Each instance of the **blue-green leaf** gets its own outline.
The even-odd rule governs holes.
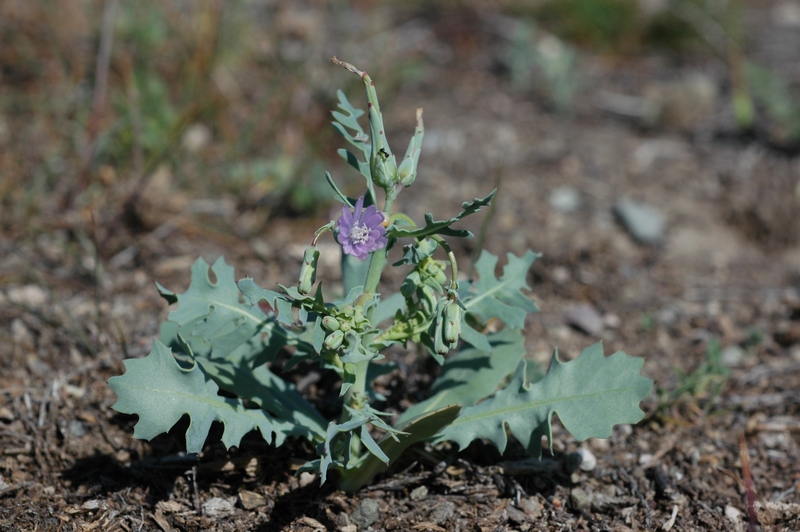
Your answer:
[[[300,436],[307,435],[308,430],[293,423],[277,419],[260,409],[246,409],[240,400],[218,396],[219,386],[196,365],[188,369],[182,368],[175,359],[170,349],[157,340],[150,354],[144,358],[125,360],[126,373],[109,379],[109,385],[119,398],[113,406],[119,412],[138,415],[139,419],[134,429],[134,437],[150,440],[154,437],[171,429],[183,415],[189,415],[190,422],[186,435],[187,452],[194,453],[201,451],[211,425],[215,421],[222,422],[224,429],[222,440],[226,447],[237,446],[244,435],[257,428],[266,440],[280,446],[288,435]]]
[[[440,375],[432,385],[430,398],[414,405],[408,409],[399,417],[398,422],[413,418],[425,412],[430,411],[449,405],[471,406],[495,392],[505,379],[513,373],[525,353],[524,338],[521,331],[507,329],[489,336],[488,341],[490,348],[486,350],[474,348],[463,348],[443,363]]]
[[[220,257],[211,268],[216,278],[215,284],[209,278],[209,265],[201,257],[192,265],[190,286],[184,294],[176,294],[160,287],[160,292],[171,301],[177,301],[179,307],[170,313],[168,319],[175,324],[166,323],[162,328],[161,341],[168,345],[177,345],[176,339],[179,332],[186,339],[195,354],[210,357],[223,357],[230,360],[249,361],[265,349],[273,332],[274,322],[256,306],[250,306],[240,301],[240,294],[234,278],[234,269],[225,263],[224,258]]]
[[[411,445],[430,438],[453,421],[461,408],[455,404],[435,411],[427,412],[419,416],[397,424],[396,429],[405,433],[394,438],[389,434],[385,435],[378,444],[389,461],[388,462],[372,453],[368,454],[357,464],[353,467],[342,471],[339,486],[344,491],[353,492],[372,481],[375,475],[385,470]]]
[[[294,320],[292,310],[292,303],[284,296],[280,293],[262,288],[255,284],[252,278],[243,278],[237,283],[238,289],[250,303],[252,308],[258,308],[259,301],[265,300],[276,313],[279,322],[290,326]]]
[[[517,257],[511,253],[507,254],[508,262],[503,269],[503,275],[499,279],[495,277],[495,267],[499,258],[485,250],[475,264],[475,269],[479,276],[478,281],[470,283],[460,296],[465,308],[471,313],[480,317],[484,322],[491,318],[499,319],[511,328],[523,328],[526,314],[539,311],[536,304],[520,291],[529,288],[526,282],[527,273],[533,262],[541,255],[528,251],[521,257]]]
[[[300,431],[305,430],[304,436],[311,440],[320,439],[324,436],[327,422],[307,400],[297,392],[294,386],[273,373],[265,364],[252,368],[220,360],[211,360],[198,357],[196,360],[205,372],[223,389],[243,399],[251,401],[277,418],[297,425]]]
[[[457,215],[447,220],[434,221],[432,213],[425,214],[425,226],[414,228],[405,228],[397,226],[391,227],[386,236],[397,238],[406,238],[410,237],[419,238],[435,234],[466,238],[472,237],[472,233],[466,230],[455,230],[450,228],[450,226],[465,217],[479,211],[481,207],[489,205],[496,192],[496,189],[483,198],[477,198],[470,202],[464,202],[462,205],[462,211]]]
[[[550,368],[544,378],[529,387],[525,383],[525,360],[521,362],[508,386],[487,400],[474,406],[464,408],[458,418],[438,435],[436,441],[451,440],[463,448],[476,439],[488,439],[503,453],[507,443],[507,429],[523,444],[532,456],[540,458],[542,450],[541,436],[546,436],[551,443],[551,417],[556,414],[566,429],[581,442],[589,437],[609,438],[613,425],[638,422],[645,416],[638,405],[652,387],[653,381],[640,375],[644,359],[631,357],[620,351],[608,357],[603,356],[602,346],[598,343],[586,349],[574,361],[562,363],[555,352]]]

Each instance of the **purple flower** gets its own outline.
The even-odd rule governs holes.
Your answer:
[[[364,196],[360,196],[356,203],[354,213],[346,204],[342,209],[342,214],[338,221],[338,241],[342,246],[344,253],[354,256],[361,260],[366,259],[369,253],[383,248],[388,244],[385,235],[386,231],[382,224],[385,219],[384,214],[371,205],[363,210]]]

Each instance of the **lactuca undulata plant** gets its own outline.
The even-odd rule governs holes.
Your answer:
[[[523,329],[526,317],[539,309],[525,293],[527,273],[538,255],[530,251],[520,256],[509,253],[501,276],[495,274],[498,257],[484,251],[474,267],[478,279],[459,281],[457,260],[447,240],[473,236],[452,226],[490,203],[495,191],[466,203],[457,215],[439,220],[428,213],[420,224],[392,208],[398,195],[415,181],[424,131],[421,110],[417,110],[417,126],[400,164],[388,145],[375,87],[369,76],[349,64],[333,60],[362,78],[366,90],[368,131],[358,122],[364,112],[352,106],[341,91],[333,125],[355,149],[339,151],[342,157],[365,177],[364,194],[354,199],[343,195],[329,174],[328,181],[343,207],[339,217],[318,229],[304,255],[297,285],[270,290],[259,287],[251,277],[235,281],[233,269],[220,258],[211,268],[216,281],[209,280],[209,265],[200,258],[193,266],[189,289],[180,295],[158,285],[161,296],[178,307],[171,312],[151,353],[146,358],[125,360],[126,372],[108,381],[118,398],[115,410],[139,416],[133,436],[148,439],[169,430],[185,414],[191,419],[186,435],[187,452],[200,453],[213,421],[222,422],[225,447],[237,446],[245,433],[255,430],[277,446],[291,436],[306,438],[315,444],[319,455],[302,468],[318,472],[323,483],[334,469],[341,488],[352,491],[366,484],[415,442],[452,440],[462,449],[475,439],[487,439],[503,452],[509,431],[535,457],[541,457],[543,436],[550,442],[553,414],[579,440],[610,435],[613,424],[637,422],[644,416],[638,405],[653,383],[639,374],[644,360],[619,352],[605,358],[599,343],[591,346],[573,361],[563,363],[555,353],[548,372],[536,382],[527,382]],[[383,354],[390,346],[419,346],[442,366],[429,397],[396,417],[377,408],[384,399],[369,386],[373,379],[394,369]],[[337,420],[326,419],[294,387],[271,371],[271,363],[284,348],[293,354],[284,369],[309,360],[337,373],[341,380],[341,413]],[[318,239],[332,237],[341,245],[344,295],[334,300],[315,279],[319,260]],[[402,258],[392,265],[407,271],[398,293],[386,296],[378,291],[390,248],[402,245]],[[505,325],[491,333],[486,325],[490,320]]]

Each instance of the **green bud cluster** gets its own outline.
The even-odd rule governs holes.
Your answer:
[[[346,305],[340,309],[333,309],[333,313],[323,317],[321,323],[322,327],[327,333],[323,345],[327,348],[333,350],[339,350],[346,341],[347,333],[351,332],[361,333],[369,329],[370,325],[364,314],[363,308],[359,306]]]
[[[413,306],[412,299],[416,296],[416,305],[424,312],[428,314],[433,312],[440,295],[444,293],[443,285],[447,282],[447,277],[445,272],[446,262],[426,257],[419,262],[416,266],[407,276],[401,286],[401,294],[411,303],[409,307]]]

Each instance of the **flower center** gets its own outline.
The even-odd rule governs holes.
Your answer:
[[[350,237],[352,242],[356,244],[362,244],[366,243],[370,234],[370,229],[364,224],[358,223],[360,222],[355,222],[351,230]]]

